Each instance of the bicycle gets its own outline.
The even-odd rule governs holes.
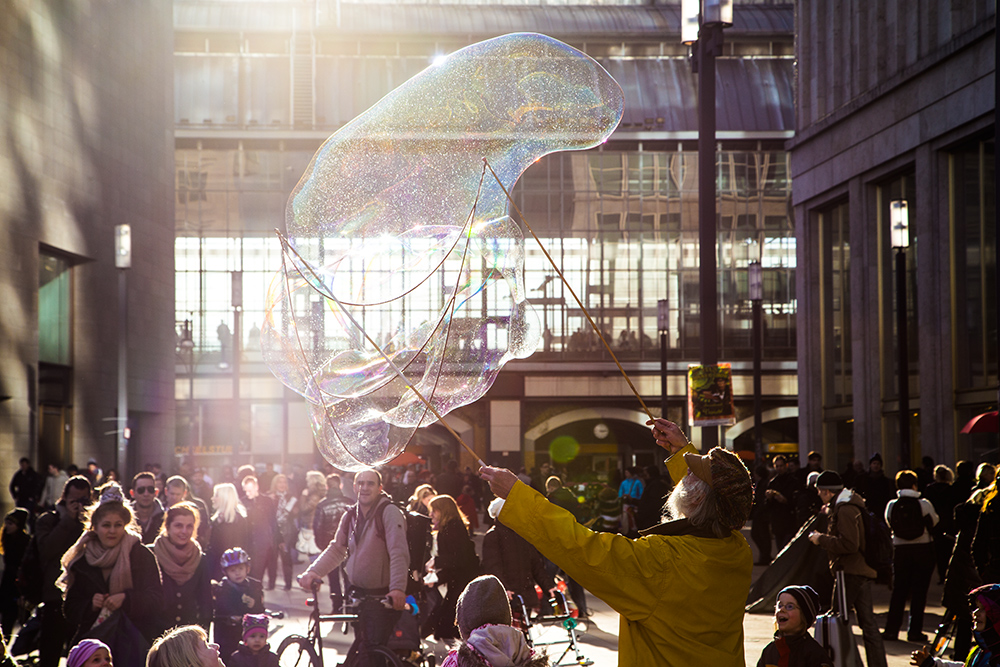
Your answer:
[[[347,666],[355,664],[367,665],[371,667],[435,667],[435,656],[425,651],[422,645],[404,657],[387,647],[369,643],[362,637],[357,637],[361,626],[356,625],[361,617],[357,610],[364,600],[378,600],[381,604],[386,602],[380,598],[371,596],[353,597],[345,598],[345,607],[356,611],[350,613],[330,614],[320,614],[318,602],[319,583],[312,585],[312,597],[305,602],[312,610],[306,635],[289,635],[280,644],[277,652],[280,667],[324,667],[323,648],[323,638],[320,625],[325,622],[340,623],[347,625],[353,625],[358,641],[347,655],[342,665]]]
[[[551,615],[531,617],[520,595],[515,594],[511,600],[512,614],[520,619],[518,625],[524,634],[530,647],[545,647],[566,644],[565,648],[560,656],[549,664],[555,667],[567,665],[589,666],[595,663],[582,654],[578,639],[579,632],[577,628],[580,622],[571,613],[565,595],[560,591],[555,591],[549,602],[555,612]],[[532,629],[536,627],[540,629],[560,627],[566,631],[566,638],[543,640],[539,637],[533,636]],[[563,662],[572,651],[573,655],[568,662]]]

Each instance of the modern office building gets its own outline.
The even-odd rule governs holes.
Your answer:
[[[162,0],[98,2],[39,0],[5,3],[0,23],[0,176],[4,182],[0,192],[0,480],[9,481],[23,456],[43,470],[47,463],[83,465],[93,456],[105,470],[118,466],[117,452],[124,425],[129,428],[128,457],[142,465],[173,453],[174,442],[174,209],[172,90],[173,86],[171,3]],[[131,239],[130,269],[115,268],[129,255],[116,256],[116,230],[127,224]]]
[[[179,0],[174,3],[176,198],[176,320],[183,343],[177,353],[178,455],[193,453],[206,463],[238,450],[275,461],[315,454],[304,399],[280,385],[262,363],[257,337],[265,315],[265,290],[282,261],[274,229],[283,228],[286,200],[318,147],[334,132],[441,56],[482,40],[517,31],[535,31],[563,41],[596,58],[625,90],[624,120],[606,144],[592,150],[548,155],[527,170],[512,194],[514,201],[610,343],[643,400],[656,415],[661,410],[658,302],[666,301],[669,382],[666,409],[672,419],[683,421],[686,366],[699,361],[696,77],[680,34],[680,3],[223,2]],[[728,446],[752,450],[751,345],[747,263],[760,257],[764,268],[764,441],[796,448],[798,384],[796,369],[797,259],[786,143],[793,130],[793,7],[789,4],[739,2],[718,63],[718,233],[720,360],[733,363],[738,422],[723,434]],[[539,246],[526,234],[525,285],[546,331],[537,353],[507,365],[486,397],[449,415],[448,423],[486,459],[516,466],[572,457],[576,471],[602,473],[624,464],[654,462],[646,414]],[[439,425],[421,429],[409,449],[434,459],[459,455],[456,439]]]
[[[191,454],[210,467],[241,451],[260,461],[308,461],[315,455],[304,399],[280,385],[263,364],[256,338],[264,318],[264,294],[281,257],[273,229],[283,227],[286,199],[325,138],[438,58],[478,41],[516,31],[540,31],[596,57],[625,93],[625,118],[610,140],[595,150],[548,155],[526,171],[512,198],[568,280],[566,286],[528,236],[524,281],[546,333],[533,356],[509,363],[488,395],[446,419],[487,460],[517,466],[570,458],[577,474],[654,460],[644,412],[569,292],[578,294],[652,412],[661,412],[659,306],[666,306],[667,415],[684,422],[684,373],[699,357],[696,76],[680,35],[680,5],[643,2],[403,2],[179,0],[169,3],[15,3],[0,22],[3,62],[0,165],[8,179],[0,203],[3,260],[0,264],[0,478],[9,479],[19,458],[114,467],[127,411],[129,467]],[[997,338],[994,155],[995,3],[981,0],[923,5],[886,0],[835,11],[832,2],[738,2],[717,68],[720,360],[733,363],[737,424],[721,431],[726,445],[747,450],[753,429],[748,263],[759,258],[764,268],[763,440],[775,449],[821,450],[832,467],[881,452],[892,469],[900,465],[899,348],[905,330],[910,461],[980,459],[996,451],[996,435],[958,433],[969,417],[996,406]],[[452,434],[434,425],[420,430],[409,450],[435,460],[460,454]],[[890,221],[903,200],[910,216],[905,282],[897,285]],[[116,231],[123,224],[131,230],[131,269],[116,268]],[[897,325],[899,294],[905,297],[905,326]]]
[[[995,160],[996,2],[989,1],[916,3],[893,0],[835,3],[802,0],[796,12],[797,68],[795,137],[790,143],[798,258],[800,439],[837,455],[840,461],[881,453],[889,469],[919,465],[923,455],[948,463],[961,459],[997,458],[997,434],[966,435],[959,432],[972,416],[997,407],[997,261]],[[909,240],[895,241],[891,228],[903,203],[908,212]],[[905,280],[896,269],[905,257]]]

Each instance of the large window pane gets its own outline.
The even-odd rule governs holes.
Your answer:
[[[64,259],[43,253],[40,258],[38,302],[39,314],[39,361],[68,366],[72,364],[71,347],[71,309],[70,276],[69,265]]]

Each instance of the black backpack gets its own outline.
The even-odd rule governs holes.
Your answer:
[[[876,583],[891,585],[893,574],[893,554],[892,535],[887,524],[865,508],[861,513],[863,522],[865,541],[863,553],[866,564],[876,571]]]
[[[890,525],[893,535],[904,540],[913,540],[921,537],[929,526],[929,517],[924,517],[921,504],[918,498],[904,496],[898,498],[893,505],[890,515]]]

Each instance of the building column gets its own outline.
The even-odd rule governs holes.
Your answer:
[[[882,370],[881,357],[884,346],[882,340],[879,291],[885,287],[880,272],[881,267],[876,219],[876,206],[871,200],[874,195],[874,188],[867,186],[859,176],[849,181],[849,219],[851,244],[852,350],[854,433],[854,457],[866,464],[873,453],[880,452],[885,460],[891,459],[883,449],[882,416]]]
[[[916,274],[918,303],[918,340],[910,343],[918,345],[919,359],[920,453],[933,457],[936,463],[955,461],[955,429],[951,284],[949,191],[947,157],[925,144],[916,149],[915,170],[915,185],[919,198],[916,204],[916,220],[911,220],[917,241],[916,258],[919,269]]]
[[[821,342],[823,337],[822,326],[822,292],[820,288],[821,246],[820,231],[815,212],[806,205],[801,204],[794,207],[796,244],[796,292],[799,296],[797,322],[797,330],[799,433],[799,460],[804,460],[810,450],[821,450],[828,466],[835,465],[836,443],[824,442],[823,413],[823,354]]]

